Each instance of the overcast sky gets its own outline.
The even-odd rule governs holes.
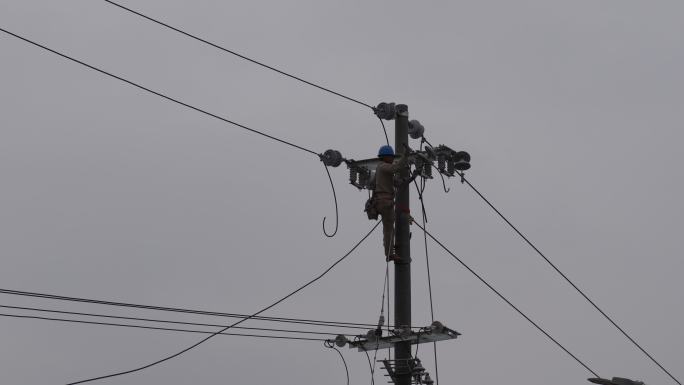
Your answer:
[[[473,160],[467,177],[579,286],[680,380],[684,378],[684,306],[682,126],[684,122],[684,4],[679,1],[353,1],[291,1],[141,0],[122,3],[239,52],[373,105],[383,101],[408,104],[411,118],[421,120],[431,142],[470,152]],[[2,33],[0,37],[0,288],[136,303],[251,314],[318,274],[372,227],[362,211],[366,195],[348,184],[345,167],[332,169],[340,206],[339,235],[326,239],[321,230],[322,217],[334,224],[334,207],[329,183],[318,158],[150,95]],[[204,109],[319,152],[333,147],[349,158],[370,158],[385,139],[371,110],[284,77],[207,46],[100,1],[0,1],[0,27]],[[526,245],[466,186],[453,179],[446,195],[439,180],[430,181],[425,194],[429,230],[601,376],[639,378],[650,385],[674,383],[605,320]],[[436,318],[464,335],[439,344],[439,375],[441,384],[583,384],[592,375],[549,341],[433,243],[429,247]],[[200,335],[0,317],[0,377],[3,384],[59,384],[138,367],[175,352],[201,339]],[[318,343],[220,336],[179,357],[138,373],[102,381],[107,384],[345,384],[344,368],[338,355]],[[274,316],[377,323],[385,265],[379,231],[325,278],[267,313]],[[0,304],[226,324],[227,319],[147,312],[1,295]],[[420,229],[413,228],[413,318],[415,327],[430,324],[425,260]],[[344,348],[352,384],[368,384],[371,378],[364,354]],[[423,344],[418,355],[434,375],[431,347]],[[30,314],[3,308],[2,314]]]

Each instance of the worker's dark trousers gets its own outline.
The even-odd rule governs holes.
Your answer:
[[[383,243],[386,257],[393,253],[394,240],[393,233],[395,220],[394,203],[393,199],[377,199],[376,204],[377,209],[382,218],[383,230]]]

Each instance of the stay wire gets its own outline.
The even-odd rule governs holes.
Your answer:
[[[243,318],[249,316],[245,314],[227,313],[180,308],[174,307],[167,307],[100,300],[76,297],[70,297],[51,294],[5,289],[0,288],[0,294],[22,296],[54,300],[85,303],[119,307],[134,308],[139,309],[193,314],[231,318]],[[358,323],[301,319],[278,317],[255,316],[251,318],[255,320],[273,322],[304,324],[325,327],[334,327],[356,329],[365,329],[375,326],[372,324]]]
[[[78,312],[59,310],[41,308],[17,306],[5,305],[0,305],[0,308],[48,313],[82,316],[100,318],[148,322],[194,326],[213,327],[225,327],[225,325],[193,322],[165,320],[150,318],[111,315],[91,313]],[[284,329],[265,328],[237,326],[233,329],[252,330],[274,332],[278,332],[304,334],[323,335],[329,336],[337,334],[331,333]]]
[[[7,30],[0,28],[1,31],[9,35],[66,59],[81,65],[105,75],[123,82],[142,90],[201,113],[219,120],[236,126],[251,132],[309,153],[318,156],[320,155],[312,150],[254,129],[194,106],[134,82],[91,65],[60,52],[52,49]]]
[[[215,332],[208,331],[173,328],[158,327],[141,325],[123,324],[107,322],[90,321],[70,319],[49,317],[9,314],[0,313],[0,317],[4,317],[24,319],[32,319],[39,320],[63,322],[94,325],[132,328],[152,330],[178,332],[205,334],[229,336],[237,336],[261,338],[310,341],[325,341],[325,339],[318,338],[302,337],[267,335],[237,333]]]
[[[464,173],[458,173],[462,180],[504,221],[540,256],[567,282],[608,321],[618,330],[635,346],[673,380],[678,384],[681,385],[683,384],[662,365],[638,343],[604,311],[592,300],[565,274],[548,258],[513,224],[462,174]]]
[[[242,319],[230,325],[225,327],[217,332],[178,352],[146,365],[133,369],[79,381],[67,385],[72,385],[99,380],[136,372],[164,362],[176,357],[196,347],[217,335],[250,319],[276,306],[317,281],[324,276],[345,259],[365,241],[378,226],[378,222],[371,230],[358,241],[348,252],[338,259],[329,267],[319,275],[273,303],[265,307],[249,316]]]
[[[491,290],[501,299],[505,302],[530,323],[577,362],[596,377],[600,377],[600,376],[576,356],[572,353],[546,331],[511,302],[502,294],[458,257],[423,227],[415,222],[414,223],[443,249],[464,267]]]
[[[179,33],[185,36],[208,45],[257,65],[311,86],[329,93],[374,110],[374,108],[368,104],[354,98],[345,95],[301,78],[251,58],[192,34],[166,23],[137,11],[133,10],[113,1],[105,0],[104,1],[119,8],[162,26]]]

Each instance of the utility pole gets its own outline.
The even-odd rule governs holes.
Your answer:
[[[410,205],[409,194],[411,182],[419,175],[425,179],[433,179],[432,169],[437,170],[442,176],[453,177],[470,168],[470,157],[468,153],[455,151],[444,145],[433,147],[424,137],[424,128],[417,120],[409,121],[408,107],[402,104],[388,103],[380,103],[374,110],[377,117],[384,120],[395,120],[395,150],[398,155],[409,151],[409,137],[428,144],[423,151],[413,151],[409,156],[409,166],[399,172],[399,177],[395,182],[397,192],[394,210],[395,214],[394,235],[395,252],[398,257],[395,261],[394,306],[394,329],[383,335],[382,326],[385,318],[380,318],[377,328],[368,330],[365,336],[359,336],[351,341],[344,335],[339,335],[334,339],[325,342],[340,347],[347,345],[362,352],[393,348],[395,353],[394,359],[380,359],[392,383],[398,385],[432,385],[434,382],[418,357],[413,357],[411,346],[415,345],[456,339],[460,334],[437,321],[416,331],[412,329],[411,294]],[[329,149],[319,156],[325,166],[338,167],[344,162],[349,170],[349,183],[360,190],[373,190],[375,171],[381,160],[377,157],[361,160],[345,159],[339,151]],[[372,199],[366,202],[366,209],[369,219],[378,220],[377,212],[372,213]],[[613,385],[640,385],[638,384],[609,384]]]
[[[395,205],[395,241],[396,249],[399,260],[395,262],[395,286],[394,291],[395,295],[394,302],[395,306],[394,323],[398,327],[410,330],[411,326],[411,271],[409,215],[410,202],[409,198],[410,184],[406,183],[399,187]],[[411,349],[411,342],[400,342],[395,345],[395,357],[397,364],[397,385],[410,385],[412,378],[407,362],[412,358]],[[406,152],[409,140],[408,133],[408,106],[400,104],[396,106],[395,129],[395,150],[400,154]],[[406,167],[400,174],[400,179],[406,181],[409,177],[409,171]]]

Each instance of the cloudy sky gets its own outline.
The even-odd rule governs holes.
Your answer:
[[[684,122],[684,5],[679,1],[372,1],[292,1],[140,0],[121,3],[222,45],[373,105],[383,101],[408,104],[411,118],[422,121],[429,141],[472,153],[468,178],[579,286],[680,380],[684,377],[683,235],[682,126]],[[320,230],[323,216],[334,224],[334,207],[328,178],[316,157],[179,106],[0,33],[0,283],[0,288],[134,303],[251,314],[324,270],[372,227],[362,211],[366,195],[349,185],[345,168],[331,169],[341,209],[339,235],[327,239]],[[238,59],[98,0],[40,1],[0,0],[0,27],[204,109],[319,152],[332,147],[355,159],[372,156],[384,139],[379,123],[368,109]],[[469,188],[452,179],[446,195],[439,180],[431,180],[425,194],[429,230],[600,375],[636,378],[653,385],[674,383],[606,321],[500,220]],[[436,318],[464,335],[439,345],[439,374],[442,384],[582,384],[592,375],[539,333],[433,243],[429,247]],[[59,384],[138,367],[198,342],[202,335],[0,317],[0,376],[5,384]],[[318,342],[219,336],[180,357],[141,372],[103,381],[108,384],[345,384],[344,368],[338,355]],[[347,260],[311,287],[265,314],[273,316],[370,323],[377,322],[385,265],[378,231]],[[223,324],[230,320],[53,301],[0,294],[0,305],[28,307]],[[416,327],[430,324],[425,260],[420,229],[413,228],[413,317]],[[368,364],[363,353],[344,349],[352,384],[370,383]],[[429,371],[435,373],[430,345],[418,351]],[[2,314],[56,316],[3,308]]]

